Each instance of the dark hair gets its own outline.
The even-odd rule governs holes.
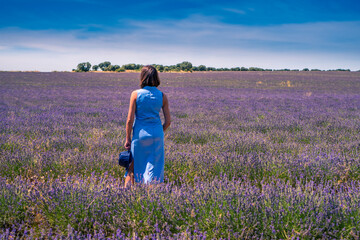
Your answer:
[[[143,88],[146,86],[154,86],[156,87],[160,85],[160,81],[157,70],[153,66],[149,65],[145,65],[141,70],[140,79],[140,87]]]

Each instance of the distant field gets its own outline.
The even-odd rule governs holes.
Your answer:
[[[0,72],[0,240],[15,237],[27,239],[36,238],[63,238],[82,239],[125,238],[202,239],[206,238],[255,239],[309,239],[316,238],[359,239],[360,232],[360,72],[217,72],[195,73],[161,73],[160,90],[166,93],[170,102],[172,125],[165,135],[165,183],[152,188],[137,186],[134,190],[122,189],[124,170],[117,165],[117,157],[123,146],[130,93],[139,87],[139,73],[26,73]]]

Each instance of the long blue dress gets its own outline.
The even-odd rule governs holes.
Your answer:
[[[137,90],[136,108],[135,115],[135,119],[133,127],[133,134],[131,146],[131,151],[134,158],[134,172],[135,182],[144,183],[148,183],[163,182],[164,174],[164,133],[159,113],[163,105],[163,94],[156,87],[150,86],[145,86],[144,88]]]

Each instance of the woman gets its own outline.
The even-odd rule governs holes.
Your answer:
[[[164,132],[170,125],[171,120],[168,100],[166,95],[157,89],[160,84],[159,77],[157,71],[153,66],[147,65],[142,68],[140,76],[140,87],[142,88],[132,92],[130,99],[130,103],[126,126],[126,138],[124,146],[127,150],[131,149],[134,160],[130,165],[129,169],[125,175],[125,187],[135,182],[144,183],[148,183],[163,182],[164,174]],[[165,121],[163,126],[159,115],[161,108],[163,111]],[[131,141],[131,133],[133,130],[133,135]]]

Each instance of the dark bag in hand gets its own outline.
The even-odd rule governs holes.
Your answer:
[[[132,155],[130,150],[126,150],[128,151],[124,151],[119,154],[119,165],[126,168],[127,171],[129,167],[129,166],[132,161],[133,160]]]

